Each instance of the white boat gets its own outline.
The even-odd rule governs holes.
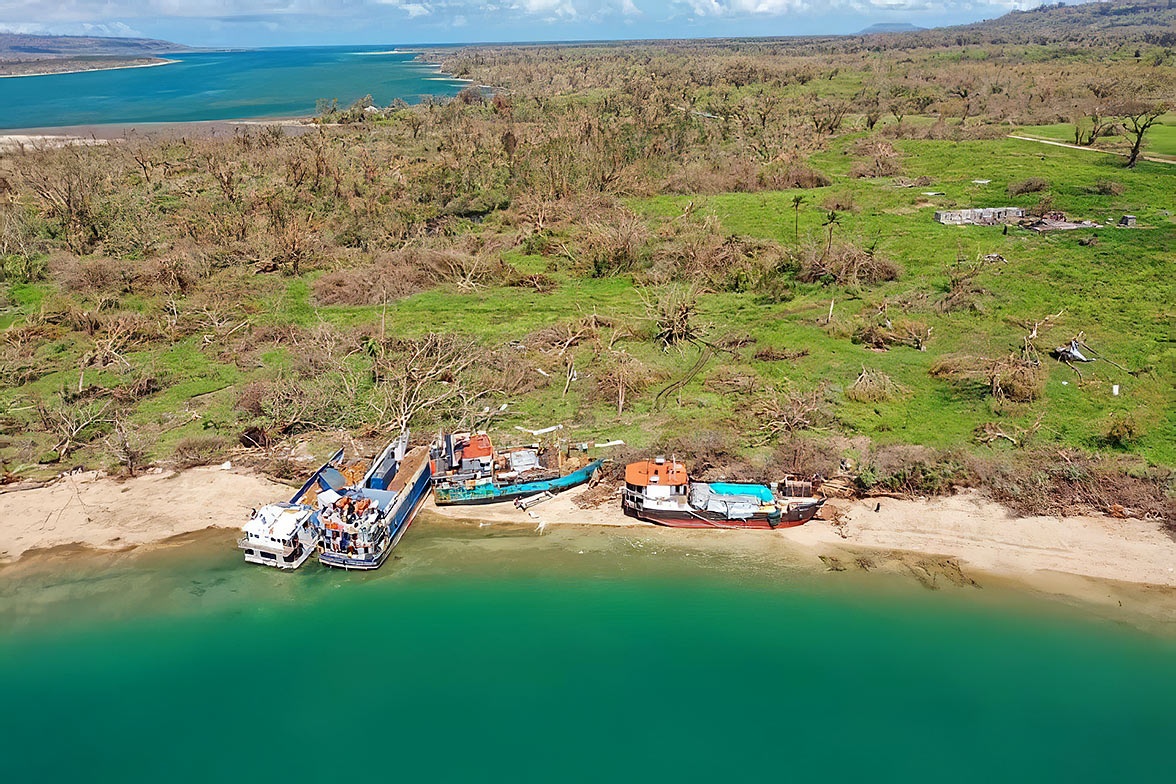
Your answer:
[[[314,553],[319,541],[320,535],[315,523],[316,512],[313,508],[292,501],[288,503],[276,503],[267,505],[255,511],[248,523],[242,529],[245,535],[238,540],[238,547],[244,550],[244,557],[247,562],[289,570],[297,569]]]

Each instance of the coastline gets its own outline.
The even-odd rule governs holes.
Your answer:
[[[770,531],[676,529],[650,525],[624,516],[615,498],[585,509],[581,491],[572,490],[524,512],[510,505],[437,507],[429,500],[417,525],[452,525],[538,535],[555,531],[593,530],[630,539],[636,547],[687,547],[757,563],[788,565],[818,571],[899,574],[929,589],[1002,584],[1109,608],[1126,606],[1167,622],[1176,621],[1176,541],[1155,521],[1088,515],[1066,517],[1020,517],[971,491],[930,499],[831,500],[825,517],[795,528]],[[95,472],[63,476],[39,487],[0,489],[0,567],[28,563],[46,555],[65,565],[76,555],[170,546],[208,529],[228,532],[238,527],[252,508],[287,497],[293,488],[250,470],[203,467],[120,480]]]
[[[102,71],[120,70],[138,68],[157,67],[177,63],[181,61],[166,58],[157,62],[123,65],[116,65],[91,68],[14,74],[0,74],[0,78],[19,78],[43,76],[52,76]]]
[[[288,134],[306,133],[314,128],[310,117],[290,118],[286,117],[231,120],[213,120],[145,123],[121,123],[6,129],[0,129],[0,153],[11,151],[25,145],[61,146],[79,144],[104,144],[125,139],[134,134],[162,135],[175,137],[192,136],[203,138],[215,138],[219,136],[232,136],[238,129],[269,126],[279,126]]]

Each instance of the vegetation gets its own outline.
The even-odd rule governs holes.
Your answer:
[[[0,159],[0,253],[4,277],[0,456],[10,476],[31,476],[85,461],[137,471],[146,461],[209,462],[241,449],[253,455],[339,428],[380,438],[391,428],[465,424],[510,433],[562,422],[572,438],[621,438],[637,449],[672,447],[704,468],[741,461],[746,471],[851,472],[858,492],[941,492],[956,484],[978,484],[1019,508],[1053,511],[1072,503],[1166,515],[1176,445],[1171,318],[1176,168],[1148,159],[1148,142],[1168,121],[1157,113],[1135,159],[1005,137],[1019,127],[1056,127],[1098,90],[1162,109],[1176,80],[1176,63],[1147,34],[1117,39],[1108,32],[1062,45],[1017,39],[948,41],[931,31],[884,37],[465,49],[443,54],[447,69],[501,89],[413,107],[322,104],[321,123],[296,136],[265,128],[230,139],[165,138],[91,147],[21,150]],[[937,209],[1009,205],[1112,223],[1130,212],[1141,226],[1040,234],[1017,227],[945,226],[931,220]],[[1097,361],[1065,365],[1051,354],[1078,336]],[[1118,120],[1097,134],[1099,145],[1124,131]]]

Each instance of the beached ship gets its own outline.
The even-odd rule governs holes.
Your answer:
[[[242,529],[244,536],[237,540],[238,547],[243,550],[246,562],[270,566],[288,570],[298,569],[314,552],[319,540],[319,533],[314,524],[316,509],[300,503],[301,491],[288,502],[270,504],[254,511],[250,519]]]
[[[316,527],[320,534],[319,561],[326,566],[356,570],[371,570],[381,566],[409,528],[427,495],[431,476],[428,446],[408,450],[408,433],[405,432],[379,454],[359,481],[352,482],[336,464],[320,470],[308,483],[318,509]],[[342,459],[341,451],[336,457]]]
[[[708,483],[691,481],[684,463],[659,457],[654,460],[633,463],[626,466],[622,503],[626,515],[657,524],[676,527],[754,528],[767,529],[798,526],[813,518],[826,499],[815,496],[813,482],[788,478],[783,482],[767,485],[739,483]]]
[[[362,462],[347,462],[342,448],[312,474],[288,502],[270,504],[256,511],[243,529],[245,536],[237,541],[248,562],[296,570],[317,550],[320,564],[349,569],[375,569],[381,565],[406,532],[427,495],[430,479],[429,447],[408,450],[408,432],[404,433],[378,455],[366,470]]]
[[[493,503],[507,501],[520,501],[545,494],[554,494],[589,481],[603,463],[603,459],[588,459],[585,448],[566,451],[555,447],[543,450],[537,444],[497,450],[486,433],[452,433],[440,435],[432,450],[433,496],[437,505]]]

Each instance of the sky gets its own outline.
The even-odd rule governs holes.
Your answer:
[[[925,27],[964,23],[999,16],[1011,10],[1039,6],[1043,0],[763,0],[494,0],[484,3],[467,0],[0,0],[0,31],[158,38],[194,46],[221,47],[351,44],[398,44],[537,41],[730,36],[770,36],[821,33],[854,33],[876,22],[904,22]]]

